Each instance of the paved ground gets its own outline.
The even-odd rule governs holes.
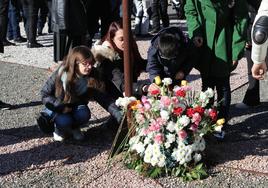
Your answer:
[[[234,105],[242,100],[246,89],[246,65],[244,59],[232,76],[232,100],[230,125],[227,129],[226,141],[218,143],[211,138],[207,153],[207,161],[210,177],[202,181],[186,183],[177,178],[170,178],[166,177],[155,180],[144,178],[138,175],[133,171],[126,169],[119,160],[111,165],[107,165],[107,158],[115,132],[109,131],[101,123],[109,116],[105,111],[93,102],[89,104],[93,110],[92,126],[84,128],[87,139],[83,142],[76,142],[72,140],[64,143],[57,143],[53,141],[50,135],[42,135],[36,127],[35,116],[42,108],[39,95],[40,89],[49,75],[46,70],[39,67],[47,68],[52,61],[51,35],[40,36],[40,41],[48,44],[47,48],[35,49],[28,49],[22,45],[6,48],[6,54],[0,56],[0,74],[1,86],[0,99],[14,105],[14,109],[7,111],[0,111],[0,187],[136,187],[237,187],[268,187],[268,103],[265,103],[260,107],[244,111],[235,109]],[[197,71],[193,71],[189,77],[194,87],[200,88],[200,79]],[[138,40],[139,48],[145,58],[149,40]],[[148,77],[145,73],[142,78]]]

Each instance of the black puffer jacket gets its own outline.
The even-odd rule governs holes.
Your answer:
[[[169,27],[160,31],[151,41],[151,46],[149,47],[148,54],[148,61],[147,65],[146,70],[149,74],[151,82],[153,82],[156,76],[160,76],[162,80],[164,77],[169,77],[173,80],[174,84],[176,82],[175,77],[175,76],[178,71],[182,71],[186,77],[186,75],[188,75],[197,60],[196,52],[196,48],[194,46],[183,33],[178,27]],[[181,51],[176,59],[168,61],[163,59],[159,56],[158,43],[159,35],[163,33],[168,33],[177,35],[179,39],[180,42],[181,40],[182,51]]]
[[[85,35],[87,32],[86,12],[84,4],[85,3],[81,0],[52,0],[51,13],[51,21],[52,31],[55,32],[65,31],[68,34],[72,36],[78,36]]]
[[[96,60],[99,64],[99,68],[101,71],[102,75],[102,79],[103,79],[105,83],[106,90],[115,100],[119,97],[123,97],[123,92],[125,91],[124,74],[124,63],[122,58],[111,49],[109,47],[102,45],[94,45],[92,48],[92,52]],[[137,64],[142,64],[145,62],[134,62],[133,65],[133,71],[132,69],[133,75],[132,79],[133,83],[132,90],[132,94],[137,97],[140,97],[143,93],[142,88],[146,83],[146,81],[137,82],[137,80],[139,73],[138,68],[134,65]],[[142,58],[141,61],[145,61]]]
[[[94,100],[96,101],[105,109],[120,123],[122,116],[122,114],[120,110],[115,104],[111,97],[106,93],[102,92],[101,90],[90,87],[83,93],[77,96],[77,100],[74,101],[76,102],[67,103],[63,103],[64,93],[62,93],[62,95],[58,97],[55,96],[55,90],[56,78],[59,73],[58,72],[59,69],[53,73],[46,82],[41,91],[41,95],[43,104],[49,109],[55,112],[60,113],[61,113],[65,106],[66,107],[72,107],[83,104],[87,104],[89,100]],[[93,69],[88,78],[88,80],[91,78],[95,79],[99,79],[98,76],[98,71],[95,69]]]

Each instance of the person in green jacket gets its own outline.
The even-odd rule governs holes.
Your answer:
[[[185,11],[189,34],[190,37],[201,52],[201,58],[197,68],[200,70],[202,81],[202,90],[205,90],[209,87],[217,90],[218,101],[221,101],[219,107],[219,118],[223,118],[228,119],[229,109],[231,100],[230,81],[230,77],[231,71],[235,69],[238,63],[238,60],[242,58],[244,50],[247,34],[247,28],[248,12],[246,4],[244,0],[186,0]]]

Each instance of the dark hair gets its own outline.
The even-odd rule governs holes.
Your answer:
[[[158,42],[158,48],[160,55],[168,59],[174,57],[178,55],[182,48],[182,42],[179,36],[173,34],[167,33],[162,33],[159,35]]]
[[[101,39],[102,42],[107,41],[111,44],[114,50],[122,57],[123,57],[123,52],[119,49],[116,46],[113,40],[115,36],[115,34],[119,29],[123,29],[122,21],[121,20],[119,21],[115,21],[111,23],[107,32],[105,36]],[[145,69],[145,65],[143,65],[144,61],[139,52],[137,44],[134,38],[132,33],[130,33],[130,38],[131,58],[133,62],[137,68],[138,73],[139,72]]]
[[[73,93],[74,89],[75,82],[77,77],[77,67],[78,61],[80,61],[84,59],[90,59],[95,64],[95,60],[93,55],[89,48],[85,46],[77,46],[70,51],[60,67],[62,67],[61,72],[57,75],[56,80],[56,86],[55,93],[56,97],[60,96],[63,92],[63,86],[61,80],[62,75],[65,71],[67,75],[66,90],[65,92],[64,90],[64,97],[63,102],[70,102],[72,98],[75,94]]]

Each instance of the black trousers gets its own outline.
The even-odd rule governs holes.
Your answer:
[[[6,40],[7,29],[8,23],[8,15],[9,1],[11,0],[0,0],[0,38],[2,39],[2,43],[5,39]]]
[[[152,17],[151,15],[152,22],[152,26],[153,30],[160,30],[160,18],[161,18],[163,25],[163,27],[168,27],[169,25],[169,17],[167,12],[168,2],[167,0],[152,0]]]
[[[4,53],[4,48],[3,43],[1,37],[0,39],[0,53]]]
[[[251,58],[251,49],[246,49],[245,53],[246,59],[247,57],[248,73],[248,77],[249,85],[247,89],[246,93],[243,100],[243,103],[250,106],[255,106],[260,104],[260,91],[259,80],[253,78],[252,74],[251,69],[253,65],[253,62]]]
[[[28,41],[28,42],[33,43],[37,42],[36,41],[37,27],[38,16],[38,12],[40,5],[40,1],[38,0],[21,0],[23,10],[25,17],[25,29]]]
[[[109,26],[112,20],[112,16],[111,5],[109,0],[89,0],[86,2],[87,22],[89,38],[89,42],[88,46],[91,46],[92,40],[94,37],[95,33],[97,33],[99,29],[100,26],[101,30],[101,37],[105,37],[104,36],[107,32],[109,28]],[[101,24],[99,27],[99,18],[101,20]]]
[[[63,31],[61,32],[54,32],[53,39],[53,44],[54,50],[53,48],[54,54],[54,62],[62,61],[64,58],[69,52],[69,50],[77,46],[83,45],[87,45],[84,43],[86,42],[85,37],[86,36],[70,36],[66,34],[67,33]]]
[[[231,77],[215,77],[209,76],[207,77],[202,77],[202,90],[204,91],[208,88],[212,88],[213,90],[216,88],[217,95],[218,109],[219,110],[218,119],[223,118],[225,118],[227,122],[229,116],[229,112],[231,100],[230,78]],[[211,101],[212,104],[215,101]]]

